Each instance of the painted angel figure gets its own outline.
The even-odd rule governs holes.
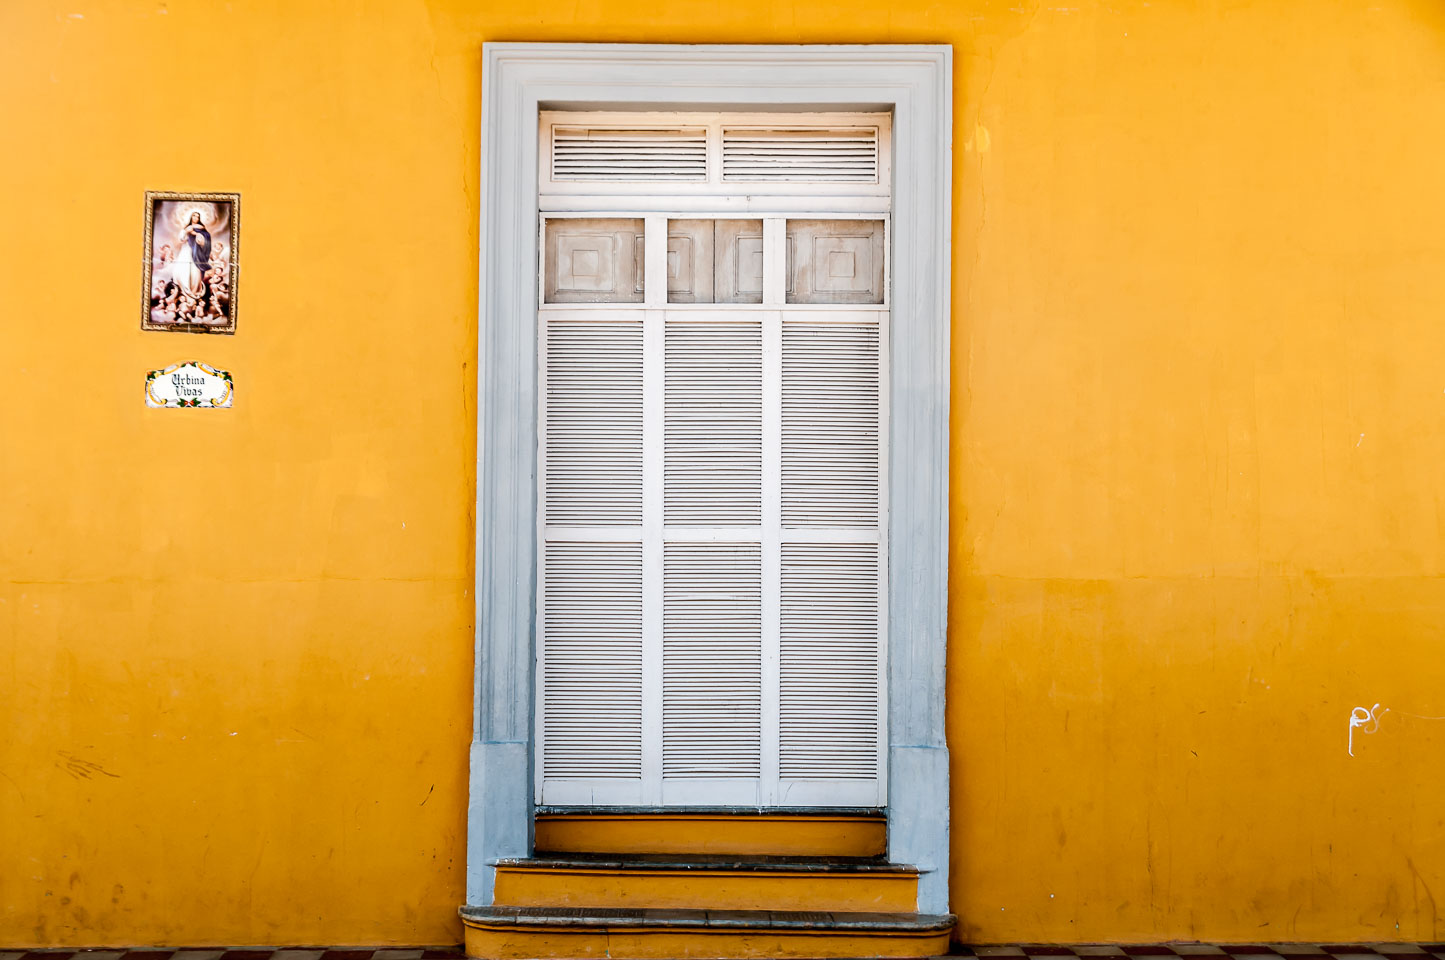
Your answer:
[[[227,278],[227,265],[224,245],[218,242],[214,245],[208,269],[205,274],[205,279],[212,290],[226,282]]]

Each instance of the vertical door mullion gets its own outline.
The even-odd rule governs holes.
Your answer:
[[[786,221],[782,218],[764,218],[763,223],[763,304],[781,306],[786,302],[786,271],[787,267],[786,244]]]
[[[761,537],[761,688],[760,803],[774,806],[779,800],[780,709],[781,469],[781,313],[775,309],[761,314],[762,352],[762,492]],[[765,263],[768,248],[765,234]]]
[[[887,806],[889,722],[888,697],[889,631],[889,542],[890,490],[889,451],[891,344],[891,307],[878,313],[879,335],[879,381],[878,466],[879,514],[877,518],[877,537],[879,554],[878,605],[879,666],[877,681],[878,687],[877,806]],[[891,290],[891,282],[885,285],[885,291]],[[891,255],[886,262],[891,271]]]
[[[662,804],[663,685],[662,678],[663,652],[663,406],[667,283],[666,274],[667,217],[649,215],[644,222],[643,411],[643,460],[642,547],[643,576],[642,717],[642,803],[655,806]]]
[[[781,602],[781,395],[782,306],[785,299],[785,221],[778,217],[763,220],[763,302],[774,309],[762,313],[762,437],[763,443],[761,541],[762,576],[761,699],[760,802],[766,806],[779,803],[779,764],[781,737],[780,626]]]

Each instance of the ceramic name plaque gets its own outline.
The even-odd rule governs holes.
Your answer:
[[[146,376],[145,397],[146,407],[213,408],[228,408],[232,406],[234,388],[231,374],[197,361],[189,361],[158,370],[150,371]]]

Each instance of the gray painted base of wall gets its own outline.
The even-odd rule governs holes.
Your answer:
[[[467,875],[467,903],[473,905],[492,904],[495,872],[493,865],[498,858],[525,858],[531,853],[532,806],[530,764],[530,743],[523,741],[490,742],[473,741],[470,756]]]
[[[889,811],[888,858],[890,862],[909,864],[919,867],[918,911],[927,914],[945,914],[949,912],[948,883],[948,833],[949,823],[948,750],[944,747],[894,745],[889,750]]]

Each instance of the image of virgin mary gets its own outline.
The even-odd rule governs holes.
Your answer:
[[[193,332],[234,333],[235,277],[239,196],[234,194],[182,194],[147,192],[146,241],[149,252],[144,273],[145,291],[142,314],[142,329]]]
[[[199,302],[206,298],[207,291],[204,274],[210,269],[211,235],[202,221],[200,212],[194,210],[190,215],[189,221],[182,229],[177,239],[177,251],[172,259],[171,277],[183,297],[192,301]]]

